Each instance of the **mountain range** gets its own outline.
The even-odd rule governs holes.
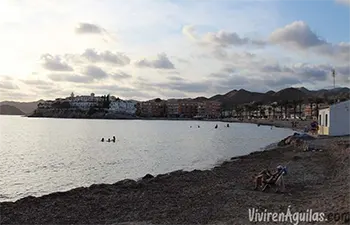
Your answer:
[[[40,100],[38,101],[28,102],[24,102],[8,101],[4,101],[0,102],[0,106],[11,106],[16,108],[21,111],[22,111],[22,114],[31,114],[37,107],[38,103],[43,101],[44,100]],[[12,114],[7,114],[10,115],[14,115]]]
[[[287,88],[276,92],[274,91],[269,91],[265,93],[253,92],[248,91],[243,89],[237,90],[233,90],[227,93],[222,95],[218,94],[209,98],[203,97],[198,97],[191,100],[201,101],[208,100],[214,100],[218,101],[222,103],[225,109],[230,109],[234,105],[249,103],[254,102],[271,103],[277,101],[287,101],[300,100],[317,99],[317,98],[326,100],[341,99],[350,99],[350,89],[346,87],[330,89],[313,90],[309,90],[304,87],[298,88]],[[38,100],[40,101],[26,102],[6,101],[0,102],[0,106],[3,105],[13,106],[17,108],[25,114],[29,114],[33,112],[37,107],[38,103],[44,100]]]
[[[25,113],[19,109],[13,106],[9,105],[0,105],[0,115],[24,115]]]
[[[260,102],[266,104],[274,102],[283,101],[303,100],[305,102],[309,99],[322,99],[326,101],[336,99],[350,99],[350,89],[346,87],[342,88],[329,89],[313,90],[309,90],[303,87],[299,88],[294,88],[290,87],[276,92],[273,91],[269,91],[265,93],[253,92],[248,91],[243,89],[237,90],[233,90],[223,95],[216,95],[208,99],[218,101],[222,103],[224,108],[230,108],[234,105],[236,105],[254,102]]]

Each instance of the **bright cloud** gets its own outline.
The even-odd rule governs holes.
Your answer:
[[[158,1],[154,0],[102,1],[95,0],[57,1],[31,0],[0,0],[0,59],[2,65],[0,69],[0,95],[3,100],[34,100],[61,97],[73,92],[77,94],[105,94],[109,93],[124,98],[134,98],[140,100],[158,97],[164,98],[210,96],[236,89],[244,88],[253,91],[276,90],[291,86],[304,86],[308,88],[325,88],[331,83],[331,71],[333,67],[337,72],[337,86],[349,86],[350,36],[344,30],[349,29],[349,0],[320,1],[317,7],[329,10],[327,18],[315,9],[311,15],[304,10],[287,11],[291,7],[310,7],[301,1],[222,1],[194,1],[170,0]]]

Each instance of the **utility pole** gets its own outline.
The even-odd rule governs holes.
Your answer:
[[[336,74],[335,69],[332,69],[333,84],[333,91],[336,91],[334,90],[335,88],[335,78]],[[334,100],[334,104],[336,104],[336,100],[337,100],[335,96]]]
[[[336,73],[334,69],[332,71],[333,83],[333,87],[335,90],[335,77]]]

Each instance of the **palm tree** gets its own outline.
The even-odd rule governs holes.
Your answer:
[[[269,106],[268,109],[268,117],[271,118],[271,113],[272,115],[273,110],[272,106]]]
[[[296,118],[297,110],[298,101],[296,100],[292,100],[292,105],[293,109],[294,119]]]
[[[313,111],[313,107],[314,99],[312,98],[308,98],[308,100],[310,108],[311,114],[311,118],[312,118],[314,114]]]
[[[316,112],[316,118],[318,118],[319,114],[319,110],[318,112],[319,108],[319,104],[323,103],[325,101],[321,98],[316,98],[315,100],[316,106],[316,110],[315,108]]]
[[[288,112],[289,101],[287,100],[283,100],[281,103],[281,110],[283,106],[284,110],[284,114],[285,118],[289,117],[287,116]]]

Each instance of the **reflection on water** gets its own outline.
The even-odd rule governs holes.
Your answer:
[[[159,121],[125,120],[99,120],[30,118],[14,116],[0,116],[0,151],[1,155],[0,162],[0,201],[14,200],[31,195],[38,196],[57,191],[62,191],[81,186],[88,186],[94,183],[113,183],[126,178],[138,178],[148,173],[155,174],[164,173],[180,169],[188,170],[209,168],[218,162],[234,156],[245,154],[277,141],[292,133],[290,130],[279,128],[271,129],[267,126],[258,126],[251,124],[230,124],[229,128],[225,127],[226,123],[197,121]],[[100,142],[101,138],[111,138],[116,135],[116,143]],[[214,129],[215,123],[219,125],[218,129]]]

